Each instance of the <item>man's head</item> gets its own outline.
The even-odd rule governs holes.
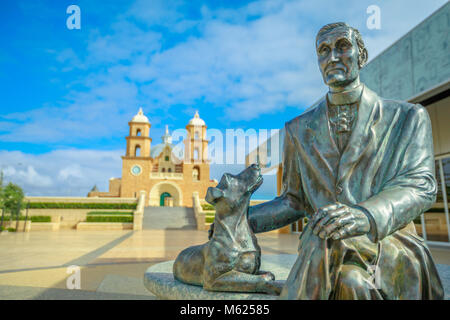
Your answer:
[[[326,25],[320,29],[316,37],[316,49],[319,65],[325,84],[334,88],[344,87],[355,81],[359,76],[359,69],[363,67],[368,58],[368,54],[361,36],[358,30],[342,22],[339,22]]]

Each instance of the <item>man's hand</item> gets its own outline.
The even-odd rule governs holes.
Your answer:
[[[362,210],[348,206],[338,202],[338,203],[325,206],[319,209],[315,216],[310,223],[314,234],[318,235],[320,238],[324,239],[331,238],[335,240],[343,239],[366,234],[370,231],[370,222],[368,217]]]

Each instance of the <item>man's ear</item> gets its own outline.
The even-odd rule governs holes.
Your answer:
[[[215,187],[209,187],[207,191],[207,193],[205,199],[207,203],[214,205],[216,201],[224,196],[224,192],[222,190]]]

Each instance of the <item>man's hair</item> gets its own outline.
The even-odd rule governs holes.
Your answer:
[[[368,59],[368,53],[363,41],[362,37],[358,29],[352,27],[347,24],[348,23],[342,22],[338,22],[334,23],[331,23],[326,25],[321,28],[317,34],[316,39],[316,45],[320,36],[331,31],[331,30],[339,28],[345,28],[350,30],[355,34],[355,38],[358,46],[359,55],[358,62],[359,68],[362,68],[366,63]]]

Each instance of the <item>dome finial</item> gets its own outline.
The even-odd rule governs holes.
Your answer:
[[[138,113],[133,117],[131,121],[134,122],[136,122],[149,123],[149,122],[148,118],[144,115],[142,108],[143,107],[140,107]]]
[[[165,128],[165,133],[163,137],[162,138],[164,144],[171,144],[172,142],[172,137],[169,133],[168,125],[166,125]]]
[[[199,117],[199,113],[197,109],[194,116],[189,122],[189,125],[200,126],[205,126],[205,122]]]

